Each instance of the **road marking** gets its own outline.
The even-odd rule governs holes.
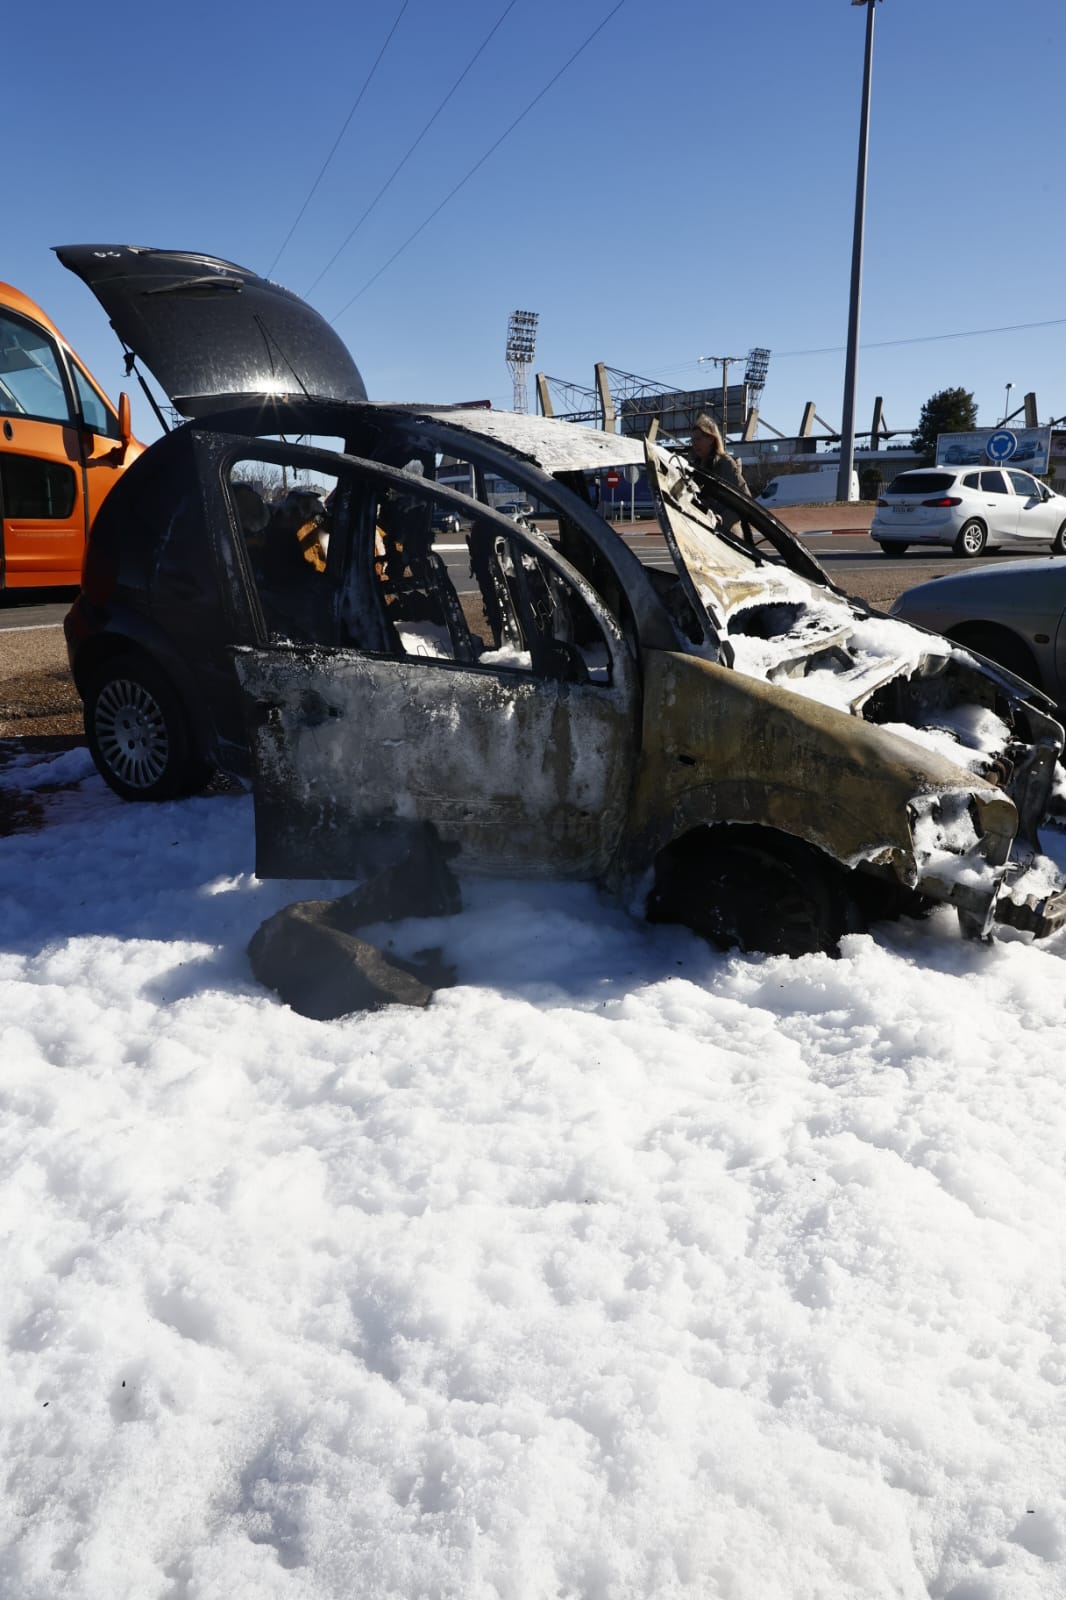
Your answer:
[[[0,627],[0,633],[14,632],[39,631],[52,628],[60,628],[63,624],[60,622],[48,624],[29,624]]]

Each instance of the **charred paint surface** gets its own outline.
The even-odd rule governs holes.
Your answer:
[[[497,675],[451,665],[277,649],[238,654],[238,673],[258,712],[255,743],[257,828],[261,874],[275,876],[348,876],[359,836],[385,824],[432,821],[444,842],[458,846],[463,870],[513,875],[595,877],[603,873],[621,835],[626,815],[636,747],[635,708],[627,690],[543,681],[519,674]]]
[[[738,821],[764,824],[807,841],[848,866],[863,861],[891,865],[902,882],[914,883],[916,873],[908,814],[910,800],[919,795],[962,790],[979,795],[989,830],[1014,836],[1016,809],[1000,790],[895,734],[789,692],[694,657],[660,652],[645,652],[644,749],[623,866],[626,875],[636,877],[665,843],[695,826]]]

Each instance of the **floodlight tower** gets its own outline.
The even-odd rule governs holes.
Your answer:
[[[525,414],[528,410],[527,397],[527,375],[534,358],[537,326],[539,321],[539,314],[531,311],[515,310],[509,319],[506,349],[506,360],[513,379],[513,410]]]
[[[749,391],[749,402],[752,407],[758,408],[766,381],[771,350],[765,347],[753,347],[748,351],[744,379]]]

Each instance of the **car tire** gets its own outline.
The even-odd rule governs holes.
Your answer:
[[[170,680],[147,656],[129,653],[107,660],[92,678],[83,697],[86,738],[98,771],[115,793],[129,801],[164,801],[197,793],[211,780],[212,768],[194,750],[186,709]]]
[[[1066,521],[1059,528],[1052,542],[1051,549],[1052,554],[1058,556],[1066,554]]]
[[[848,889],[844,868],[801,842],[762,827],[746,826],[742,829],[699,830],[677,841],[661,853],[656,863],[655,881],[646,906],[648,921],[683,924],[719,948],[797,957],[818,951],[837,956],[839,940],[848,931],[860,931],[867,925]]]
[[[908,542],[898,541],[887,542],[877,541],[882,554],[889,557],[903,556],[909,548]]]
[[[963,525],[955,539],[953,548],[956,555],[963,558],[976,558],[983,553],[987,544],[987,532],[983,524],[974,518]]]

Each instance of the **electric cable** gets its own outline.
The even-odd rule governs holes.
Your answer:
[[[330,259],[303,293],[303,297],[307,298],[341,255],[408,161],[474,66],[518,0],[509,0],[502,13],[406,152]]]
[[[468,182],[586,49],[627,1],[618,0],[614,6],[543,87],[480,158],[452,188],[439,203],[356,294],[329,320],[333,326],[377,280],[409,246]]]
[[[306,211],[350,124],[404,15],[410,0],[401,0],[401,4],[393,25],[384,42],[361,87],[335,140],[296,217],[265,275],[270,278]]]
[[[921,336],[912,336],[880,341],[863,341],[860,347],[864,350],[986,336],[1007,332],[1036,330],[1066,324],[1066,317],[1026,323]],[[772,351],[774,361],[794,357],[841,353],[847,348],[843,345],[798,350]],[[663,376],[690,370],[700,363],[694,360],[652,370],[650,376]]]

